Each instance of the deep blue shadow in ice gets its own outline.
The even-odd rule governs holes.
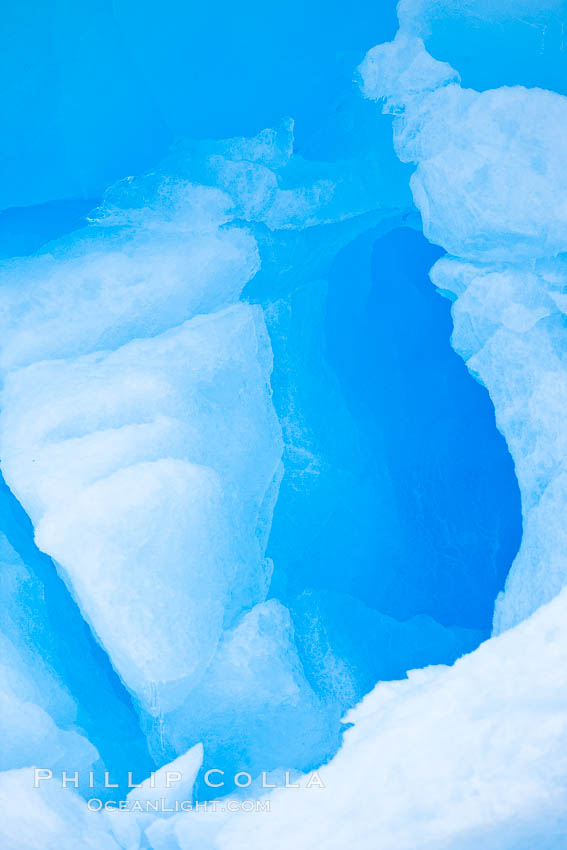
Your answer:
[[[495,597],[503,585],[521,538],[520,498],[511,458],[495,423],[494,411],[486,389],[476,383],[451,347],[450,303],[437,293],[428,278],[428,271],[441,252],[411,228],[398,228],[385,235],[373,230],[349,243],[334,260],[326,286],[319,282],[297,289],[278,307],[269,322],[274,350],[274,399],[286,431],[286,472],[275,513],[269,550],[276,564],[272,591],[293,606],[299,619],[298,632],[322,628],[330,636],[359,628],[375,635],[378,627],[359,605],[401,621],[424,614],[443,626],[474,630],[476,642],[489,633]],[[386,665],[384,678],[393,678],[416,664],[413,650],[396,665]],[[348,651],[352,657],[375,651],[362,632]],[[451,659],[453,649],[438,657],[420,659],[422,664]]]
[[[493,406],[485,388],[474,381],[448,342],[452,331],[450,304],[433,289],[427,273],[441,252],[415,231],[402,227],[376,241],[372,248],[370,288],[364,292],[355,283],[367,276],[367,255],[358,243],[347,248],[336,261],[331,275],[327,321],[328,351],[357,424],[368,471],[376,481],[374,505],[369,505],[369,555],[372,570],[365,558],[352,564],[346,583],[380,610],[401,618],[426,612],[444,624],[475,628],[490,627],[495,596],[501,590],[521,538],[520,496],[511,458],[503,438],[496,428]],[[349,281],[349,294],[345,299],[345,281]]]

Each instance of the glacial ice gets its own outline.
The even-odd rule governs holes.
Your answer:
[[[34,788],[33,770],[29,768],[0,772],[0,815],[2,846],[7,850],[37,850],[41,848],[48,850],[75,850],[79,847],[85,850],[118,850],[122,846],[114,837],[108,825],[88,811],[84,800],[72,788],[63,788],[56,782],[45,783],[41,789]]]
[[[64,585],[55,572],[52,562],[34,546],[31,523],[5,484],[0,482],[0,499],[5,533],[0,538],[0,630],[3,652],[3,689],[5,700],[12,693],[11,706],[6,703],[3,724],[13,737],[3,737],[3,766],[26,767],[43,754],[43,768],[65,769],[71,759],[83,768],[82,780],[86,780],[85,770],[91,763],[97,772],[94,785],[98,793],[102,791],[102,772],[105,768],[117,773],[125,759],[138,772],[147,772],[153,766],[133,708],[103,650],[95,642],[89,629]],[[36,718],[33,725],[22,720],[26,712]]]
[[[38,762],[50,769],[64,769],[66,758],[84,770],[90,768],[99,758],[96,750],[86,738],[73,728],[76,711],[68,693],[63,691],[60,684],[40,658],[26,656],[25,649],[15,646],[4,633],[0,633],[0,648],[2,652],[2,662],[0,666],[1,691],[0,696],[0,760],[4,770],[17,769]]]
[[[345,733],[343,747],[332,761],[318,771],[326,788],[305,788],[293,791],[280,788],[270,793],[270,814],[237,814],[222,818],[208,812],[176,815],[165,824],[149,831],[153,850],[175,847],[186,850],[204,846],[214,848],[308,848],[314,844],[340,850],[348,843],[368,849],[379,846],[385,850],[412,850],[417,847],[448,850],[555,848],[565,847],[566,718],[562,690],[565,686],[566,653],[566,600],[564,592],[527,621],[484,644],[449,668],[442,666],[412,671],[406,681],[379,684],[346,718],[355,725]]]
[[[3,770],[15,770],[39,763],[46,769],[55,771],[67,769],[71,763],[86,776],[86,771],[95,766],[100,769],[103,764],[92,740],[100,741],[101,729],[94,723],[88,710],[114,709],[115,735],[123,731],[124,720],[109,695],[103,671],[99,671],[95,681],[99,699],[90,706],[84,704],[85,692],[73,669],[74,664],[62,658],[60,644],[69,639],[74,640],[83,660],[94,662],[87,643],[60,605],[55,610],[64,626],[62,637],[52,620],[54,588],[48,586],[36,572],[26,565],[2,534],[0,538],[0,562],[2,566],[0,584],[0,643],[2,659],[0,666],[1,694],[1,728],[0,761]],[[105,729],[105,748],[110,764],[114,766],[111,741]],[[128,756],[133,759],[135,751],[135,737],[133,734]],[[92,741],[84,734],[86,729]]]
[[[407,620],[399,621],[366,606],[357,599],[347,594],[326,592],[304,591],[294,602],[292,609],[296,641],[307,669],[329,704],[338,704],[341,713],[347,710],[369,692],[377,681],[401,679],[407,670],[439,663],[449,663],[476,647],[482,640],[483,632],[470,629],[444,627],[428,615],[417,615]]]
[[[115,664],[129,686],[147,703],[161,696],[149,693],[156,682],[176,682],[175,691],[204,669],[214,651],[230,596],[234,616],[242,605],[241,594],[264,596],[267,580],[255,531],[265,496],[279,465],[277,421],[269,408],[265,374],[259,361],[266,348],[256,310],[242,306],[206,319],[195,319],[175,331],[123,347],[114,354],[98,354],[72,361],[45,361],[12,374],[5,384],[3,435],[5,463],[4,472],[37,525],[37,543],[61,564],[102,642],[116,653]],[[233,516],[238,509],[243,512],[228,541],[226,513]],[[144,614],[129,602],[144,596],[154,602]],[[250,467],[249,452],[254,450],[255,464],[243,490],[242,470]],[[195,631],[175,628],[190,612]],[[32,411],[28,401],[38,386],[43,388]],[[156,398],[162,400],[159,415],[152,414]],[[261,455],[265,435],[274,440]],[[128,658],[133,642],[136,648],[135,658]],[[133,567],[136,550],[139,567]],[[176,508],[170,507],[174,492]]]
[[[237,300],[244,285],[259,267],[255,240],[241,228],[220,228],[228,219],[229,198],[217,190],[187,186],[187,182],[154,186],[142,186],[139,192],[151,209],[124,209],[120,218],[114,208],[121,194],[129,195],[125,189],[110,196],[109,206],[91,226],[72,235],[33,258],[8,260],[3,264],[2,313],[3,356],[1,366],[4,371],[46,359],[74,356],[100,349],[116,348],[134,338],[153,336],[196,315],[229,306]],[[137,182],[127,183],[135,199],[138,193]],[[30,294],[22,305],[21,288]]]
[[[522,491],[524,530],[522,546],[508,577],[504,594],[497,600],[494,625],[497,632],[516,624],[555,596],[567,582],[563,527],[557,519],[563,501],[565,484],[562,466],[564,435],[562,405],[565,401],[561,339],[563,328],[562,290],[567,282],[564,260],[559,257],[522,266],[464,268],[458,260],[446,260],[431,271],[435,284],[452,294],[457,291],[458,297],[453,306],[455,325],[454,344],[473,373],[489,387],[496,406],[498,425],[507,438]],[[467,284],[461,290],[464,275]]]
[[[558,4],[443,4],[402,0],[396,39],[371,50],[359,70],[365,95],[393,115],[394,147],[384,143],[377,117],[360,122],[356,109],[379,111],[374,103],[332,110],[339,132],[295,145],[291,120],[251,137],[176,143],[154,172],[118,181],[90,213],[88,224],[34,253],[2,262],[0,455],[4,477],[35,525],[35,540],[66,582],[55,594],[70,621],[82,615],[100,644],[96,672],[109,658],[121,681],[101,674],[104,697],[144,768],[183,769],[186,782],[173,796],[207,795],[202,768],[309,771],[338,752],[321,770],[325,789],[272,792],[270,816],[186,813],[171,817],[94,815],[72,789],[30,787],[29,766],[87,768],[126,765],[126,751],[84,710],[92,695],[63,664],[49,606],[30,565],[6,547],[0,627],[3,726],[8,744],[0,753],[3,789],[2,844],[9,848],[205,848],[346,846],[400,848],[525,850],[565,847],[565,712],[562,699],[567,565],[561,518],[567,492],[563,463],[565,263],[565,100],[561,93],[516,84],[556,87]],[[489,55],[485,68],[476,70],[456,33],[476,29],[485,37],[509,28],[529,50],[527,65]],[[518,545],[517,491],[484,387],[511,453],[521,493],[524,538],[491,619],[493,604]],[[145,12],[119,2],[116,16],[143,30]],[[70,630],[68,655],[94,651],[87,639]],[[448,346],[450,300],[453,346],[479,384],[473,384]],[[98,192],[116,165],[88,178]],[[47,176],[34,189],[34,198],[53,197]],[[445,302],[420,281],[432,263],[431,278]],[[140,726],[151,754],[139,754]],[[314,161],[317,146],[334,161]],[[33,588],[27,609],[21,587]]]
[[[225,772],[225,792],[230,790],[233,775],[239,770],[247,770],[255,778],[263,771],[290,765],[315,766],[324,754],[337,749],[338,719],[308,682],[294,640],[294,629],[290,612],[275,598],[252,607],[233,628],[225,631],[200,688],[190,694],[187,702],[165,718],[163,733],[173,741],[175,750],[182,752],[195,740],[203,741],[208,763]],[[212,790],[204,785],[199,789],[206,798]]]
[[[337,850],[345,846],[397,848],[565,848],[565,732],[567,724],[564,701],[566,578],[564,556],[564,336],[564,192],[565,149],[562,130],[565,99],[554,92],[516,87],[482,92],[460,88],[456,72],[427,52],[406,17],[410,4],[401,4],[401,28],[395,42],[372,49],[360,69],[365,93],[394,114],[394,143],[400,156],[417,165],[410,185],[428,237],[451,252],[432,267],[432,281],[452,302],[453,344],[474,376],[490,390],[498,423],[513,456],[522,496],[524,531],[522,545],[495,609],[493,638],[452,666],[410,672],[409,681],[378,685],[347,717],[355,726],[346,732],[342,750],[321,772],[327,792],[315,798],[306,792],[292,799],[282,790],[271,792],[272,819],[257,819],[252,841],[243,816],[210,826],[211,847],[310,847],[314,841]],[[204,816],[174,819],[166,831],[154,831],[156,850],[173,841],[181,848],[194,847]],[[450,7],[441,6],[442,14],[450,18]],[[488,19],[500,15],[487,9]]]
[[[381,178],[362,191],[361,165],[334,169],[340,180],[310,175],[308,164],[294,163],[286,182],[275,174],[289,165],[293,142],[291,121],[274,131],[263,131],[254,139],[178,146],[162,164],[162,171],[123,181],[110,189],[84,229],[64,237],[31,258],[6,261],[3,268],[4,379],[0,439],[4,476],[33,521],[38,546],[53,557],[74,599],[140,709],[140,720],[154,758],[174,757],[202,739],[207,745],[206,759],[247,768],[309,767],[337,748],[340,725],[336,704],[329,708],[309,684],[295,646],[293,626],[288,610],[274,599],[266,603],[273,567],[265,551],[281,476],[282,437],[271,399],[272,352],[260,305],[237,301],[244,285],[259,267],[257,242],[265,246],[275,228],[295,230],[324,223],[361,219],[373,209]],[[226,665],[242,669],[230,688]],[[242,217],[260,229],[255,235],[239,221]],[[285,747],[274,730],[288,728]],[[317,175],[333,169],[323,164],[310,168]],[[396,197],[388,201],[394,211],[404,202]]]
[[[133,186],[122,209],[116,206],[122,191],[112,191],[100,218],[112,233],[105,252],[90,229],[27,264],[7,269],[8,287],[2,292],[10,315],[11,289],[30,281],[29,313],[4,333],[20,344],[27,322],[37,346],[26,350],[26,358],[41,361],[29,367],[16,353],[7,366],[24,365],[6,378],[2,430],[4,474],[35,523],[38,545],[55,557],[89,621],[125,682],[147,710],[156,715],[179,705],[210,662],[222,630],[243,609],[266,596],[270,569],[262,554],[278,480],[281,448],[278,423],[271,405],[268,382],[272,358],[259,308],[242,304],[218,310],[235,299],[257,263],[254,239],[240,228],[219,230],[231,201],[217,190],[194,190],[185,180],[174,187],[150,177]],[[161,240],[170,238],[180,247],[173,263],[180,262],[194,288],[169,273]],[[70,359],[44,359],[91,350],[103,343],[119,346],[115,352],[100,352]],[[141,236],[146,250],[129,253],[119,233]],[[71,318],[78,335],[76,343],[60,330]],[[156,335],[163,327],[209,309],[176,328]],[[171,281],[171,291],[156,285],[152,275]],[[140,203],[140,193],[145,202],[156,199],[148,214]],[[54,275],[43,276],[44,263],[54,266]],[[131,335],[149,337],[120,346]],[[29,405],[41,386],[37,405]],[[223,279],[231,287],[223,297]],[[210,231],[215,245],[206,247]],[[198,252],[189,261],[186,249]]]

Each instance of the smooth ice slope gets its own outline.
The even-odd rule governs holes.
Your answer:
[[[208,320],[196,320],[163,337],[132,344],[105,358],[100,355],[74,361],[46,361],[10,376],[5,385],[5,434],[15,433],[18,443],[5,442],[5,475],[19,480],[20,498],[37,525],[37,543],[64,567],[102,643],[123,660],[115,662],[128,685],[147,703],[155,699],[164,710],[168,703],[148,683],[182,680],[201,673],[213,653],[231,592],[233,608],[243,607],[235,592],[264,595],[267,579],[263,577],[255,530],[260,504],[277,466],[277,455],[263,459],[257,450],[244,493],[238,483],[250,462],[251,445],[241,438],[246,433],[254,445],[261,445],[263,433],[277,433],[275,420],[264,413],[266,391],[256,357],[262,351],[251,309],[243,306]],[[135,601],[144,595],[154,600],[143,618]],[[229,536],[228,523],[238,509],[244,514]],[[127,659],[133,644],[137,653],[130,663]],[[37,400],[33,409],[28,402],[34,393]],[[199,426],[196,419],[207,398]],[[180,624],[193,623],[195,633]],[[157,400],[161,400],[159,411],[152,415]],[[243,385],[249,388],[244,406]],[[129,670],[132,663],[144,672]],[[251,388],[258,386],[256,401]]]

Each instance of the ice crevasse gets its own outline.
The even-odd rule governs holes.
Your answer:
[[[2,267],[0,456],[5,480],[31,519],[39,549],[54,559],[72,597],[131,697],[150,752],[158,766],[183,758],[189,797],[205,754],[237,753],[252,773],[285,765],[304,772],[341,748],[319,771],[325,788],[272,792],[270,814],[181,813],[171,817],[90,816],[78,794],[49,785],[38,795],[28,781],[29,757],[18,744],[25,725],[13,723],[14,758],[6,763],[3,825],[6,847],[70,847],[238,850],[242,847],[413,848],[566,848],[567,712],[563,698],[567,657],[564,451],[567,206],[566,98],[549,90],[511,86],[479,91],[461,85],[458,71],[426,50],[429,5],[400,4],[400,30],[393,42],[371,49],[359,69],[363,94],[393,116],[394,148],[400,161],[412,164],[411,191],[427,238],[447,252],[430,270],[434,286],[452,302],[453,346],[475,378],[487,388],[515,465],[522,498],[523,542],[494,609],[493,637],[454,664],[411,671],[406,681],[380,682],[344,719],[352,725],[338,741],[338,713],[360,696],[323,637],[315,663],[334,684],[332,699],[325,700],[302,650],[298,624],[326,605],[363,621],[358,602],[347,613],[343,596],[301,597],[288,607],[268,592],[274,569],[266,550],[294,419],[277,416],[270,384],[274,360],[268,330],[282,305],[265,308],[240,296],[256,275],[260,291],[269,273],[275,290],[284,271],[279,236],[324,224],[337,230],[300,255],[315,279],[329,256],[369,227],[414,222],[406,185],[373,173],[370,159],[317,168],[294,157],[291,123],[253,138],[181,146],[152,174],[122,181],[110,189],[86,228],[64,237],[30,259],[13,259]],[[73,700],[34,654],[17,645],[13,625],[2,623],[8,716],[33,712],[39,742],[29,746],[56,768],[62,755],[87,769],[101,756],[76,727]],[[415,642],[432,640],[444,662],[478,645],[480,631],[448,628],[422,616],[403,625],[382,617],[368,626],[394,636],[413,628]],[[7,544],[1,553],[12,585],[35,592],[26,568]],[[37,796],[42,834],[21,820]],[[315,461],[297,448],[298,464]],[[239,723],[226,702],[237,700]]]
[[[401,160],[415,164],[410,184],[426,236],[449,252],[431,270],[432,282],[452,302],[453,344],[473,375],[489,389],[498,423],[512,454],[521,491],[524,532],[521,547],[495,607],[493,637],[450,668],[436,667],[410,673],[408,681],[378,685],[346,718],[353,723],[338,755],[320,771],[326,788],[316,795],[274,791],[270,817],[258,818],[252,834],[243,815],[220,825],[205,813],[153,826],[148,832],[154,848],[208,846],[219,848],[308,846],[382,848],[565,848],[567,710],[565,706],[566,617],[565,496],[565,338],[567,149],[563,131],[567,118],[567,99],[551,91],[515,86],[478,91],[461,86],[458,71],[429,54],[420,35],[427,30],[427,4],[422,23],[408,3],[400,7],[401,27],[394,41],[371,49],[359,69],[364,93],[393,115],[394,146]]]

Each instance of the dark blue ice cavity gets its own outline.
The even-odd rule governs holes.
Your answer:
[[[293,605],[304,591],[327,594],[327,601],[317,598],[320,623],[330,594],[346,594],[373,610],[401,621],[425,614],[444,626],[489,632],[495,596],[501,588],[521,539],[520,495],[506,444],[496,428],[492,404],[485,389],[476,383],[450,345],[450,304],[437,293],[428,278],[428,270],[441,253],[412,228],[398,228],[383,236],[372,231],[354,240],[338,254],[325,284],[319,282],[297,289],[275,306],[270,326],[275,355],[274,394],[286,432],[286,472],[275,514],[269,550],[276,564],[273,592]],[[330,633],[345,626],[332,602]]]

